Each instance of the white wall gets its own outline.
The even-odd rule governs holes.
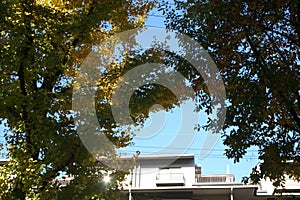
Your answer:
[[[139,159],[136,166],[133,170],[133,172],[132,176],[128,175],[126,181],[124,182],[128,185],[123,185],[124,189],[128,189],[130,180],[132,179],[132,188],[149,189],[160,187],[156,185],[156,177],[162,168],[168,168],[168,167],[172,168],[176,167],[177,168],[181,167],[181,171],[184,175],[184,178],[185,182],[184,186],[191,187],[192,185],[195,181],[195,166],[194,159],[192,158],[187,159],[185,158],[174,161],[171,160],[169,161],[165,159],[155,159],[155,157],[152,158],[154,159]],[[167,167],[166,163],[168,163]]]

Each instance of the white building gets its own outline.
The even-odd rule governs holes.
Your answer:
[[[231,200],[235,199],[240,200],[271,200],[276,198],[275,189],[270,181],[262,181],[262,185],[246,185],[236,182],[235,175],[229,173],[225,174],[206,175],[201,173],[201,166],[195,164],[194,155],[145,155],[135,158],[135,165],[123,185],[123,193],[121,200],[129,199],[136,200],[209,200]],[[286,194],[287,199],[300,199],[300,192]],[[294,186],[300,190],[300,184],[294,182]]]
[[[133,158],[122,158],[126,160],[134,160],[134,166],[124,182],[122,191],[121,200],[202,200],[275,200],[277,196],[283,195],[287,200],[300,200],[300,184],[287,177],[285,187],[275,188],[270,180],[261,180],[260,185],[245,185],[236,181],[235,175],[229,173],[223,174],[216,174],[210,175],[201,173],[201,165],[195,165],[194,155],[188,154],[184,155],[145,155]],[[63,186],[69,183],[74,177],[68,177],[55,179]],[[0,160],[0,166],[10,161],[8,160]]]
[[[285,180],[284,187],[279,187],[275,188],[269,178],[265,179],[262,179],[258,185],[257,195],[260,196],[272,196],[282,194],[283,196],[287,196],[292,198],[290,199],[300,199],[300,182],[298,182],[291,178],[292,177],[285,176]],[[260,162],[257,166],[258,170],[260,169]]]

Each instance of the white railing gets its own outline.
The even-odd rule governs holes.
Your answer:
[[[158,173],[156,176],[156,180],[184,180],[184,174],[182,173]]]
[[[230,183],[235,182],[235,175],[233,174],[224,174],[208,175],[200,175],[200,174],[195,176],[195,182],[198,183]]]
[[[176,186],[180,186],[184,185],[185,181],[184,178],[184,174],[182,173],[158,173],[156,176],[156,185],[159,186],[165,186],[169,185]]]

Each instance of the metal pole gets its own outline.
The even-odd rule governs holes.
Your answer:
[[[133,172],[132,174],[132,169],[130,169],[130,178],[129,191],[129,200],[132,200],[131,188],[132,186],[132,178]]]
[[[132,188],[133,174],[133,169],[130,169],[130,177],[129,192],[129,200],[132,200],[132,194],[131,190]],[[136,160],[140,154],[140,151],[136,151],[136,153],[137,154],[133,155],[134,169],[136,168]],[[136,177],[135,178],[136,180]],[[136,182],[135,183],[136,185]]]

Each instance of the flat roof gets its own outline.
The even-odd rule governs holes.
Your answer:
[[[153,160],[153,159],[157,160],[161,160],[180,159],[194,159],[194,154],[148,154],[144,155],[141,155],[137,156],[137,159],[140,160]],[[118,158],[120,159],[131,159],[133,158],[133,154],[132,156],[122,156]]]
[[[191,186],[193,187],[187,186],[170,186],[164,187],[146,188],[134,188],[136,187],[131,188],[131,191],[141,192],[145,191],[151,191],[155,192],[158,190],[174,191],[179,190],[177,191],[188,190],[193,190],[212,189],[250,189],[256,189],[259,187],[255,185],[238,185],[232,184],[230,185],[223,185],[205,186]],[[128,191],[128,189],[123,189],[123,191]]]
[[[138,159],[171,159],[175,158],[182,159],[180,158],[187,159],[194,159],[194,155],[192,154],[149,154],[145,155],[140,155],[139,154]]]
[[[135,160],[144,161],[159,160],[167,162],[166,161],[174,160],[172,161],[181,160],[185,160],[187,159],[195,161],[194,160],[194,154],[148,154],[144,155],[140,155],[136,157],[135,156]],[[133,155],[129,156],[125,155],[127,156],[124,156],[116,157],[116,160],[123,161],[129,161],[133,160],[134,156]],[[110,160],[110,158],[106,157],[98,157],[97,161],[100,162]]]

